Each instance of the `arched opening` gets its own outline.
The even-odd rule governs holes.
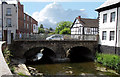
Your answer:
[[[66,57],[70,58],[70,61],[73,62],[80,62],[91,61],[92,59],[92,54],[90,50],[88,48],[80,46],[76,46],[78,47],[74,47],[69,50],[69,53],[67,53],[68,56]]]
[[[36,47],[38,48],[33,48],[27,51],[24,55],[24,56],[26,59],[26,63],[33,64],[46,63],[53,63],[54,59],[56,55],[55,55],[54,51],[51,50],[51,49],[44,47]]]

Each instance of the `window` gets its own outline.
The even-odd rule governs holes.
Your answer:
[[[34,24],[34,31],[36,29]]]
[[[115,21],[115,12],[112,12],[111,15],[110,23],[111,22]]]
[[[26,20],[26,15],[24,13],[24,20]]]
[[[6,16],[7,14],[7,16],[11,16],[11,8],[7,8]]]
[[[29,24],[27,24],[27,29],[29,29]]]
[[[113,40],[114,40],[114,31],[110,31],[110,41]]]
[[[9,27],[11,27],[11,18],[7,18],[6,22],[6,26]]]
[[[32,22],[32,17],[31,19],[31,24]]]
[[[31,26],[31,32],[33,28],[32,27],[32,23]]]
[[[104,31],[102,33],[102,40],[106,40],[106,37],[107,33],[108,32]]]
[[[29,16],[27,16],[27,21],[29,21]]]
[[[24,23],[24,30],[26,27],[26,23]]]
[[[107,22],[107,14],[103,14],[103,23]]]

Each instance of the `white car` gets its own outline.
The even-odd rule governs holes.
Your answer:
[[[46,40],[64,40],[63,36],[58,34],[54,35],[50,35],[52,36],[46,38]]]

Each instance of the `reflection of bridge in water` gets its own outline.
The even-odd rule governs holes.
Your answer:
[[[10,49],[15,53],[13,54],[17,57],[24,58],[29,58],[33,56],[35,56],[35,54],[40,53],[40,50],[43,49],[44,49],[43,54],[43,58],[49,58],[49,57],[62,59],[65,58],[69,57],[72,60],[76,60],[88,58],[93,59],[95,55],[96,51],[97,44],[98,44],[97,40],[97,36],[93,35],[89,36],[91,35],[64,35],[64,40],[45,40],[46,36],[48,37],[47,35],[42,36],[38,35],[34,37],[34,35],[28,35],[30,36],[25,35],[20,38],[19,39],[19,35],[16,39],[10,46]]]

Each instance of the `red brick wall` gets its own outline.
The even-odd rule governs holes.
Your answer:
[[[20,4],[20,2],[18,2],[18,30],[19,32],[23,32],[24,31],[23,27],[24,29],[24,14],[23,9],[23,5]]]
[[[38,22],[30,16],[27,14],[24,13],[24,7],[24,6],[19,3],[21,2],[18,2],[18,32],[25,33],[33,33],[33,24],[39,25],[38,24]],[[26,23],[26,27],[24,29],[24,23]],[[27,29],[27,24],[29,24],[29,29]],[[25,21],[24,18],[24,14],[25,14]],[[29,20],[26,18],[29,17]],[[31,21],[32,18],[32,22]],[[31,26],[32,23],[32,27]]]

